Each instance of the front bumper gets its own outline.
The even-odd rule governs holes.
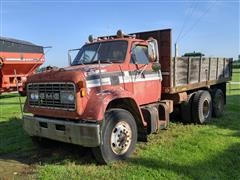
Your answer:
[[[25,131],[31,136],[35,136],[47,138],[54,140],[80,145],[87,147],[96,147],[100,145],[100,126],[99,124],[74,122],[65,121],[57,119],[53,119],[40,117],[36,117],[27,115],[23,115],[23,126]]]

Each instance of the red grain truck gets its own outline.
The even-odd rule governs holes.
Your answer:
[[[19,89],[18,89],[21,94],[24,94],[24,84],[28,75],[33,74],[38,67],[42,64],[44,63],[45,59],[43,48],[42,46],[39,46],[26,41],[19,40],[10,38],[0,37],[0,94],[4,92],[17,91],[17,85]]]
[[[27,81],[27,98],[24,110],[33,115],[24,115],[24,128],[30,136],[50,139],[79,145],[92,148],[94,154],[98,162],[106,163],[127,158],[133,151],[138,140],[146,140],[148,134],[167,128],[169,121],[169,116],[175,107],[180,107],[182,118],[185,121],[202,124],[208,122],[212,116],[217,117],[222,114],[226,100],[226,82],[231,79],[231,58],[185,57],[171,57],[171,29],[155,31],[142,32],[125,35],[120,31],[114,36],[100,37],[96,39],[89,37],[89,42],[79,49],[77,55],[68,67],[30,76]]]

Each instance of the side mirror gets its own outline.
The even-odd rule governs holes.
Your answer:
[[[159,60],[158,48],[158,44],[156,39],[150,38],[149,37],[148,44],[148,53],[149,59],[151,62],[155,62]]]
[[[155,72],[160,70],[161,68],[161,67],[160,63],[156,62],[155,61],[152,65],[152,70],[155,71]]]

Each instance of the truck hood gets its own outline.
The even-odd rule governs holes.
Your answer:
[[[35,74],[28,77],[27,82],[27,83],[36,82],[72,82],[76,83],[85,78],[86,76],[99,73],[99,66],[96,64],[92,64],[94,65],[87,65],[71,66],[63,68],[56,69],[54,70],[50,70],[46,72]],[[101,70],[102,72],[106,71],[105,68],[110,65],[108,64],[101,64]]]

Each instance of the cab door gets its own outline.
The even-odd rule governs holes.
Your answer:
[[[161,73],[160,71],[156,71],[158,72],[152,70],[152,64],[149,60],[148,55],[148,48],[146,45],[142,44],[136,44],[132,49],[130,65],[130,74],[132,82],[133,89],[133,93],[135,98],[139,104],[147,104],[153,102],[155,102],[159,100],[161,95],[161,82],[162,78]]]

